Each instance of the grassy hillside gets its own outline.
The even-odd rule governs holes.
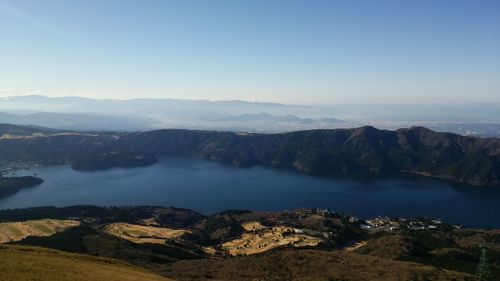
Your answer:
[[[21,231],[32,234],[37,231],[51,236],[29,236],[11,244],[35,247],[43,247],[96,257],[118,259],[176,280],[399,280],[470,280],[476,270],[480,254],[480,246],[486,247],[493,280],[500,280],[500,232],[496,230],[465,229],[444,223],[426,219],[396,219],[382,218],[375,220],[378,225],[389,222],[397,228],[386,230],[382,224],[377,230],[364,231],[361,226],[365,222],[342,214],[310,209],[301,209],[279,213],[238,210],[229,210],[208,216],[184,209],[153,207],[114,207],[74,206],[62,208],[32,208],[0,211],[1,233],[14,234]],[[48,227],[74,226],[62,223],[69,219],[79,221],[80,225],[53,234]],[[40,226],[41,221],[53,223]],[[39,217],[54,218],[40,221]]]
[[[354,251],[357,253],[389,259],[404,261],[411,261],[436,267],[475,274],[481,251],[479,247],[486,247],[493,277],[493,280],[500,280],[500,232],[497,230],[466,230],[454,230],[449,232],[433,231],[419,231],[413,232],[407,231],[403,231],[398,234],[380,234],[380,236],[367,241],[365,245]]]
[[[93,280],[97,281],[101,280],[110,281],[166,281],[171,280],[116,260],[100,258],[90,256],[66,253],[54,250],[33,247],[13,246],[6,246],[4,245],[0,247],[0,273],[2,281],[26,281],[30,280],[45,281],[84,281]]]
[[[269,252],[263,254],[240,257],[229,259],[212,259],[181,261],[165,267],[161,273],[167,276],[182,280],[250,280],[303,280],[319,281],[326,280],[360,281],[367,280],[402,281],[409,280],[413,281],[422,280],[474,280],[471,275],[440,269],[415,263],[394,261],[341,251],[328,252],[324,251],[310,250],[301,251],[289,249]]]
[[[70,229],[66,231],[57,233],[51,236],[45,237],[36,237],[32,236],[15,243],[24,245],[46,247],[69,252],[86,254],[95,256],[120,259],[137,266],[152,268],[157,265],[176,261],[182,259],[188,259],[201,258],[204,254],[194,245],[179,245],[175,243],[171,243],[163,245],[151,243],[144,243],[140,244],[116,237],[101,231],[84,226]]]

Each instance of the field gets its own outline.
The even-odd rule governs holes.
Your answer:
[[[184,230],[164,228],[124,223],[114,223],[107,225],[104,229],[106,232],[117,237],[128,240],[135,243],[144,243],[165,244],[166,241],[170,239],[176,239],[189,232],[188,230]]]
[[[7,139],[13,140],[18,139],[27,139],[44,137],[61,136],[67,135],[84,136],[98,136],[94,134],[87,134],[72,132],[64,132],[62,133],[54,133],[50,134],[38,133],[33,133],[30,135],[25,135],[5,134],[0,135],[0,140]]]
[[[2,245],[0,248],[0,279],[3,281],[29,281],[33,280],[40,281],[85,281],[89,280],[124,281],[167,281],[172,279],[165,278],[117,260],[101,258],[91,256],[76,254],[71,254],[59,251],[35,247],[15,246],[10,246]]]
[[[23,240],[25,238],[29,236],[49,236],[72,227],[80,225],[80,221],[68,220],[43,219],[41,220],[35,220],[20,222],[16,222],[0,223],[0,243],[5,243]]]
[[[310,236],[296,233],[296,229],[290,227],[278,226],[270,228],[271,227],[266,227],[257,222],[250,222],[242,225],[246,232],[241,236],[243,237],[222,244],[222,248],[228,251],[230,255],[248,255],[260,253],[279,247],[288,245],[289,246],[298,247],[315,246],[322,241],[320,238]]]
[[[32,135],[22,135],[4,134],[0,135],[0,140],[3,139],[26,139],[28,138],[41,137],[45,135],[41,133],[32,133]]]

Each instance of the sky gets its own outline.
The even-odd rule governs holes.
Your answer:
[[[269,101],[293,104],[332,105],[343,103],[462,103],[500,103],[500,1],[496,0],[200,0],[104,0],[0,0],[0,96],[34,94],[53,96],[80,96],[98,98],[180,98],[191,99]]]

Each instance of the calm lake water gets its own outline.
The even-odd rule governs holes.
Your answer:
[[[448,222],[474,227],[500,228],[500,190],[468,187],[458,187],[442,181],[415,176],[373,179],[345,178],[323,178],[303,175],[299,172],[261,167],[241,168],[203,160],[188,158],[167,158],[152,166],[128,169],[118,168],[95,172],[79,172],[71,170],[68,166],[39,167],[16,173],[29,175],[36,173],[46,181],[42,184],[33,188],[24,189],[13,195],[0,199],[0,209],[36,206],[64,206],[80,204],[109,205],[161,205],[188,208],[204,213],[212,213],[228,209],[243,209],[277,211],[302,207],[326,208],[366,218],[381,215],[406,217],[425,216],[442,219]]]

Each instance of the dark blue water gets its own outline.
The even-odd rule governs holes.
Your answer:
[[[76,172],[66,166],[38,167],[17,174],[31,174],[36,173],[46,181],[42,185],[22,190],[11,196],[0,199],[0,209],[50,205],[57,206],[65,206],[78,204],[113,205],[163,205],[187,208],[206,213],[212,213],[228,209],[244,209],[278,211],[303,207],[327,208],[365,218],[381,215],[405,217],[425,216],[443,219],[448,222],[474,227],[500,228],[500,189],[482,189],[471,187],[457,187],[442,181],[415,176],[373,179],[362,179],[358,177],[324,178],[303,175],[299,172],[261,167],[240,168],[197,159],[185,158],[164,159],[153,166],[129,169],[113,169],[96,172]]]

